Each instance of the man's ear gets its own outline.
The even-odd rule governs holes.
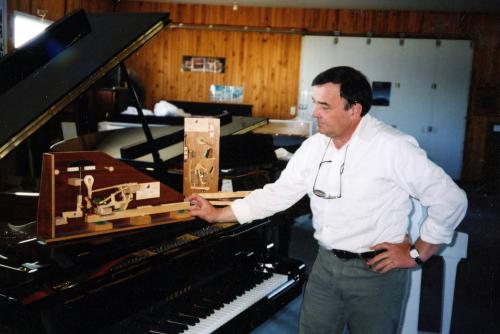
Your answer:
[[[357,116],[361,117],[362,107],[363,106],[359,103],[354,103],[351,108],[351,112],[350,110],[352,116]]]

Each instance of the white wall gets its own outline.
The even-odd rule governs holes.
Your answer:
[[[354,67],[364,73],[370,81],[391,82],[390,106],[373,106],[370,113],[380,119],[415,137],[427,152],[430,158],[445,169],[453,178],[458,179],[461,173],[465,130],[465,120],[467,112],[473,49],[469,40],[447,40],[380,38],[371,38],[369,44],[367,37],[304,36],[302,43],[299,101],[299,118],[311,119],[312,108],[311,97],[311,82],[318,73],[331,67],[345,65]]]

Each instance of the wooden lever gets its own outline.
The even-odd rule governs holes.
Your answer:
[[[207,193],[199,193],[200,196],[206,199],[219,199],[238,198],[242,198],[248,195],[251,191],[238,191],[236,192],[227,192]]]

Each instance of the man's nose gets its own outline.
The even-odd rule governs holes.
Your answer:
[[[315,104],[313,107],[312,116],[316,118],[320,117],[319,116],[319,113],[318,108]]]

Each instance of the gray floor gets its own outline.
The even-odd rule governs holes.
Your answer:
[[[467,191],[469,202],[469,207],[465,218],[457,230],[469,234],[468,257],[459,263],[456,280],[454,305],[452,318],[451,333],[456,334],[500,334],[500,195],[498,191],[493,194],[480,185],[461,185]],[[419,324],[419,330],[423,332],[439,332],[440,324],[443,263],[439,257],[433,257],[425,264],[423,272]],[[317,249],[317,245],[312,236],[312,228],[309,216],[302,216],[295,223],[291,232],[290,257],[303,260],[310,269],[314,260]],[[299,312],[302,298],[298,297],[255,330],[252,334],[270,334],[274,333],[287,334],[296,333]]]
[[[265,334],[280,333],[284,334],[293,333],[297,333],[298,329],[298,321],[300,308],[302,301],[302,296],[296,298],[291,302],[284,308],[278,312],[271,318],[265,322],[253,331],[252,330],[252,334]]]

